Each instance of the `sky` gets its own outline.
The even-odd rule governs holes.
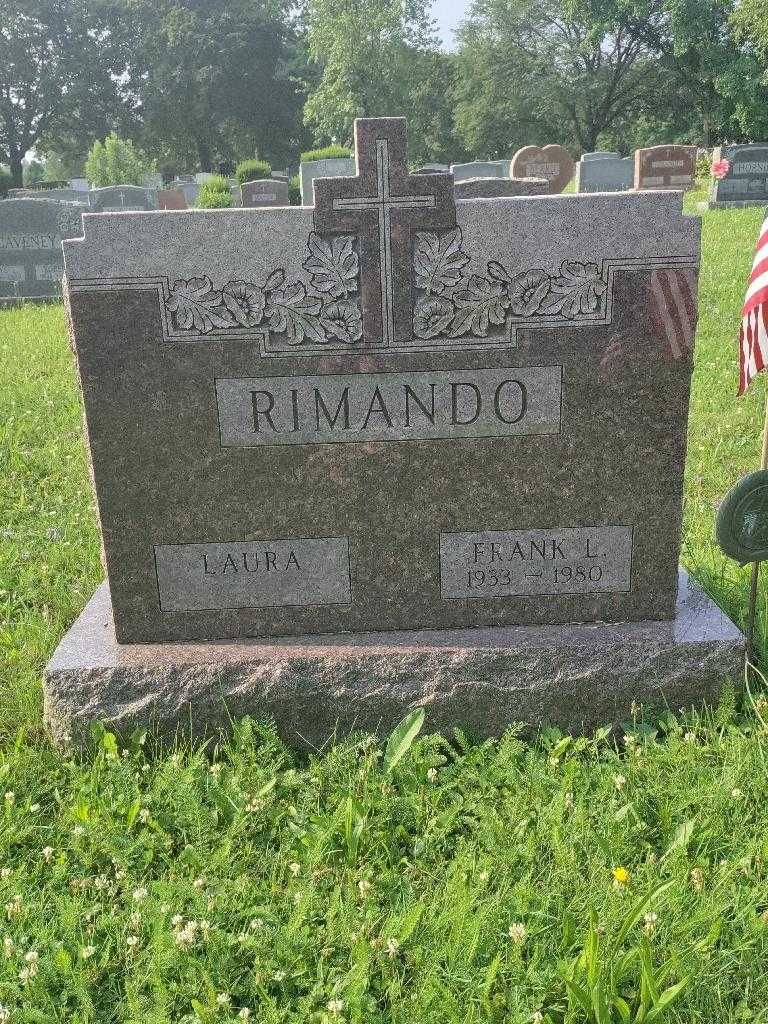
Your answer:
[[[438,29],[445,48],[450,49],[454,48],[454,31],[457,27],[459,22],[465,15],[470,5],[471,0],[433,0],[433,7],[432,14],[438,25]]]

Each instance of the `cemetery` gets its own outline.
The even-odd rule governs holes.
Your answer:
[[[69,12],[66,40],[23,0],[0,46],[0,384],[0,1023],[229,1024],[245,1021],[329,1024],[592,1024],[762,1021],[768,1004],[768,902],[765,885],[768,599],[768,149],[760,110],[768,110],[768,42],[757,0],[744,0],[719,27],[719,71],[732,59],[745,88],[692,64],[716,107],[686,107],[690,57],[675,18],[629,28],[620,11],[531,10],[518,0],[462,4],[449,45],[429,33],[440,4],[301,5],[301,30],[293,10],[231,9],[122,6]],[[24,78],[31,67],[49,83],[46,98]]]

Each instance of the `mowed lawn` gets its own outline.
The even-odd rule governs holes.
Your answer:
[[[244,722],[228,745],[199,752],[180,748],[150,758],[138,736],[124,749],[105,733],[89,757],[64,757],[50,747],[41,724],[40,671],[102,575],[73,366],[61,306],[0,311],[0,956],[0,1024],[78,1024],[261,1021],[433,1024],[467,1022],[768,1021],[768,810],[766,772],[768,703],[757,685],[744,700],[727,688],[720,706],[700,714],[629,723],[618,747],[606,732],[575,741],[545,730],[533,745],[510,733],[496,744],[421,735],[410,747],[355,737],[308,761],[296,760],[262,724]],[[749,573],[721,557],[712,541],[715,507],[733,482],[758,465],[765,380],[756,381],[746,399],[736,400],[736,331],[761,210],[707,213],[686,489],[683,561],[737,622],[745,620]],[[759,607],[760,650],[766,655],[766,586]]]

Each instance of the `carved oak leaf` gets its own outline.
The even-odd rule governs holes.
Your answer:
[[[442,292],[457,285],[461,279],[463,269],[469,261],[469,256],[461,250],[462,230],[458,227],[442,236],[431,233],[417,233],[414,255],[414,266],[416,274],[416,286],[429,294]]]
[[[453,317],[455,310],[453,303],[447,298],[440,296],[424,296],[419,300],[414,311],[413,323],[414,333],[417,337],[428,339],[436,337],[443,333],[448,327]]]
[[[352,344],[360,340],[362,336],[362,319],[360,310],[354,302],[342,301],[337,301],[323,307],[320,318],[320,325],[328,336],[337,338],[344,343]]]
[[[306,339],[321,343],[327,340],[319,320],[321,305],[320,299],[307,295],[303,284],[296,283],[271,291],[266,311],[270,329],[276,333],[285,333],[288,344],[299,345]]]
[[[228,308],[222,306],[222,292],[213,289],[211,280],[207,276],[188,280],[176,280],[166,304],[168,310],[175,314],[176,326],[182,329],[194,329],[205,335],[214,329],[234,326],[236,322]]]
[[[469,333],[479,336],[485,336],[490,324],[499,325],[504,324],[509,301],[502,284],[473,274],[467,282],[465,289],[455,292],[453,297],[457,310],[451,323],[450,336],[456,337]]]
[[[551,294],[545,299],[540,308],[540,313],[547,314],[559,313],[567,319],[572,319],[581,314],[596,312],[600,305],[600,298],[607,290],[607,284],[600,278],[599,269],[596,264],[565,261],[561,264],[560,275],[551,281]]]
[[[311,233],[307,244],[311,255],[302,266],[310,273],[314,290],[334,298],[342,298],[356,291],[359,268],[358,254],[352,250],[353,236],[334,236],[329,242],[315,233]]]

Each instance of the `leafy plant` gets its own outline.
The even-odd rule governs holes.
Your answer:
[[[423,708],[419,708],[410,713],[395,727],[390,736],[385,751],[383,763],[383,771],[390,774],[394,768],[402,759],[406,755],[423,726],[425,715]]]
[[[300,159],[301,164],[320,160],[332,159],[351,158],[352,154],[350,149],[337,145],[330,145],[328,146],[302,152]]]
[[[289,201],[290,205],[301,206],[301,196],[300,179],[299,175],[295,175],[290,178],[289,185]]]
[[[199,190],[196,202],[197,208],[206,209],[228,208],[233,206],[234,201],[226,178],[216,175],[204,182]]]
[[[124,184],[143,185],[154,171],[156,166],[155,161],[151,160],[129,140],[120,139],[116,133],[112,132],[102,141],[96,141],[91,148],[85,166],[85,174],[93,188]]]
[[[241,186],[245,182],[268,178],[271,176],[272,168],[269,162],[254,158],[241,161],[237,165],[235,169],[235,177]]]

